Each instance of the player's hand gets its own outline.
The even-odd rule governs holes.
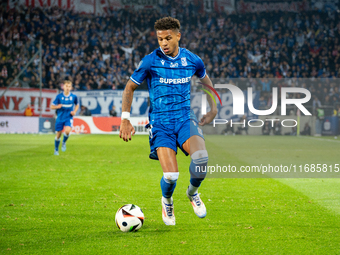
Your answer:
[[[129,120],[125,119],[121,121],[120,131],[120,135],[119,135],[124,141],[128,142],[128,140],[131,140],[131,134],[133,135],[135,134],[135,130],[133,126],[132,125]]]
[[[62,104],[58,104],[57,107],[57,109],[61,109],[62,108]]]
[[[206,124],[210,124],[208,123],[212,122],[215,117],[217,113],[218,112],[213,112],[211,111],[209,112],[201,118],[200,123],[199,121],[199,125],[204,126]]]
[[[73,116],[77,113],[75,111],[71,111],[70,115],[71,114]]]

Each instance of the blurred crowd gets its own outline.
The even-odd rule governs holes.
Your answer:
[[[112,10],[104,17],[79,14],[55,8],[45,9],[20,7],[19,9],[9,11],[0,8],[0,87],[7,86],[39,49],[39,40],[42,40],[43,57],[42,62],[43,70],[41,80],[44,88],[58,88],[65,78],[73,81],[75,90],[110,89],[123,89],[128,79],[142,58],[158,46],[153,27],[155,20],[168,15],[180,19],[182,37],[180,43],[181,47],[187,48],[201,57],[211,78],[219,79],[248,78],[248,82],[253,79],[253,87],[262,91],[262,105],[268,105],[271,97],[271,88],[275,85],[270,78],[287,78],[282,86],[297,86],[298,78],[321,78],[312,82],[305,82],[303,86],[312,91],[314,104],[335,104],[339,102],[339,85],[336,80],[340,75],[340,26],[338,12],[312,10],[293,13],[279,11],[243,14],[229,13],[205,13],[197,6],[191,2],[183,6],[179,0],[167,1],[157,9],[135,11],[128,9]],[[15,86],[28,87],[38,87],[40,79],[38,69],[40,56],[36,56],[29,68],[23,72]],[[183,8],[176,8],[179,4]]]

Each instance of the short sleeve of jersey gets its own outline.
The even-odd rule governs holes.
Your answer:
[[[204,64],[201,58],[197,56],[195,60],[196,64],[196,70],[195,74],[198,78],[202,79],[206,76],[206,72]]]
[[[59,94],[55,99],[52,104],[55,105],[56,105],[60,104],[59,97],[60,99]]]
[[[137,68],[131,76],[130,79],[135,83],[138,85],[139,85],[142,83],[149,73],[150,67],[150,61],[151,55],[147,55],[141,60]]]

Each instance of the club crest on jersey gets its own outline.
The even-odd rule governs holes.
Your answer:
[[[172,67],[178,67],[178,63],[172,63],[171,62],[170,67],[174,68]]]
[[[187,66],[187,64],[186,57],[182,57],[184,58],[181,58],[182,66]]]
[[[161,60],[162,65],[164,65],[165,61],[163,60]]]

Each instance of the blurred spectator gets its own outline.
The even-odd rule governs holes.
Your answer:
[[[303,131],[300,132],[301,135],[309,135],[310,137],[311,133],[311,127],[310,127],[308,122],[306,122],[304,127]]]
[[[90,110],[88,110],[88,108],[83,105],[82,104],[81,109],[79,113],[80,116],[91,116],[92,114]]]
[[[110,111],[110,116],[116,117],[117,115],[117,113],[115,109],[115,106],[113,105],[111,110]]]
[[[325,114],[323,109],[318,107],[316,109],[316,113],[315,134],[316,136],[320,136],[321,134],[322,129],[322,125],[324,118]]]
[[[297,134],[297,130],[296,125],[294,128],[293,126],[291,132],[286,132],[285,135],[296,136]]]
[[[259,99],[259,109],[262,110],[267,109],[267,102],[264,97],[265,96],[261,96]]]
[[[280,122],[276,121],[275,120],[273,129],[274,135],[281,135],[281,129],[282,127]]]
[[[227,125],[226,123],[226,128],[223,130],[221,134],[228,135],[228,132],[231,132],[231,134],[235,135],[234,128],[231,124],[231,121],[228,121]]]
[[[270,135],[271,129],[270,123],[267,121],[266,120],[262,128],[262,134],[265,135]]]
[[[239,120],[238,129],[236,133],[237,134],[242,134],[242,131],[245,131],[248,136],[248,126],[247,119],[246,115],[243,115]]]
[[[266,91],[270,92],[271,90],[270,86],[271,82],[271,81],[265,78],[263,79],[261,79],[260,82],[262,85],[262,91]]]
[[[320,108],[321,107],[321,103],[317,96],[314,96],[313,103],[312,102],[313,106],[313,113],[317,107]]]
[[[34,111],[31,106],[31,104],[28,104],[26,108],[25,107],[24,116],[26,116],[30,117],[34,115]]]

